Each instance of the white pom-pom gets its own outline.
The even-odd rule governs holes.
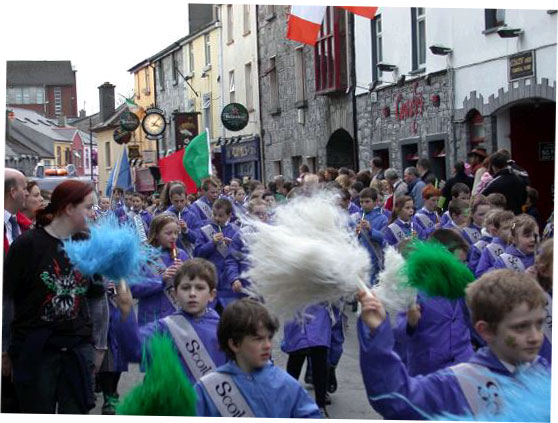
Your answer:
[[[377,284],[373,287],[372,291],[381,301],[386,311],[389,313],[392,324],[394,324],[397,314],[402,311],[406,311],[409,307],[415,303],[417,290],[409,287],[405,285],[406,277],[402,271],[405,261],[401,254],[393,247],[390,246],[385,250],[384,257],[384,269],[379,275]]]
[[[263,298],[268,308],[283,321],[291,319],[301,310],[312,304],[323,302],[335,302],[341,297],[355,294],[361,288],[358,279],[368,281],[371,264],[367,251],[360,246],[356,238],[349,229],[348,214],[338,206],[338,194],[326,191],[317,191],[311,196],[296,197],[287,204],[277,208],[273,224],[269,225],[261,222],[251,222],[255,227],[255,232],[246,234],[245,239],[247,243],[251,265],[245,276],[252,281],[252,291]]]

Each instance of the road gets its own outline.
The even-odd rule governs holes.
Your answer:
[[[332,404],[327,407],[330,418],[347,419],[382,419],[372,408],[367,401],[359,365],[358,339],[356,333],[356,314],[351,312],[350,307],[346,307],[348,322],[345,332],[344,352],[337,369],[338,391],[331,395]],[[143,376],[137,364],[130,364],[130,370],[122,375],[119,385],[119,392],[121,397],[125,396],[128,391],[141,382]],[[282,335],[282,331],[275,336],[273,355],[276,364],[285,370],[287,359],[287,355],[280,350],[279,345]],[[103,401],[102,394],[98,394],[97,405],[91,414],[100,414]],[[300,384],[306,386],[303,380],[304,369],[303,368]],[[308,391],[312,397],[314,392],[310,387]]]

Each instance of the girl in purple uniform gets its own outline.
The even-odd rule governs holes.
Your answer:
[[[405,195],[397,198],[395,201],[390,221],[384,232],[384,238],[387,243],[394,246],[403,240],[412,236],[413,231],[412,218],[414,210],[413,207],[413,201],[411,197]]]
[[[505,251],[494,263],[494,268],[505,268],[519,272],[523,272],[534,264],[536,250],[539,237],[539,231],[538,224],[532,216],[526,214],[522,214],[513,218],[511,229],[512,241]]]

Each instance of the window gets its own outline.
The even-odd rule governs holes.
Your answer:
[[[211,45],[210,36],[211,35],[207,34],[204,36],[205,48],[205,65],[208,66],[211,64]]]
[[[246,100],[246,104],[245,104],[248,111],[252,111],[254,107],[253,104],[253,100],[252,77],[252,67],[251,63],[247,63],[246,65],[245,63],[245,80]]]
[[[276,160],[278,161],[272,161],[273,169],[273,176],[282,175],[282,165],[281,160]]]
[[[178,80],[178,52],[173,52],[171,57],[172,61],[172,70],[173,84],[177,84]]]
[[[189,113],[195,112],[195,99],[187,99],[186,104],[186,112]]]
[[[304,90],[305,88],[304,83],[305,77],[304,64],[303,47],[301,46],[295,49],[295,89],[296,95],[295,100],[297,105],[305,100],[305,95]]]
[[[56,148],[56,163],[59,165],[63,164],[62,163],[62,157],[61,148],[62,147],[58,146]]]
[[[150,69],[148,65],[145,69],[144,76],[145,74],[145,94],[148,95],[150,94]]]
[[[316,173],[317,169],[316,168],[316,157],[307,157],[306,161],[311,173]]]
[[[135,87],[137,87],[137,91],[135,88],[135,97],[136,99],[140,99],[141,98],[141,94],[143,90],[141,89],[140,78],[140,73],[138,72],[134,74],[135,83]]]
[[[44,104],[44,89],[40,87],[36,89],[38,90],[37,91],[36,104]]]
[[[382,36],[382,20],[381,15],[377,15],[371,22],[372,46],[372,81],[376,81],[380,80],[380,72],[377,68],[377,64],[383,61]]]
[[[26,87],[27,88],[23,88],[23,103],[25,104],[29,104],[31,103],[30,98],[30,88]]]
[[[412,30],[412,59],[413,71],[424,70],[423,68],[426,62],[426,23],[425,8],[411,8]]]
[[[105,166],[106,168],[110,168],[111,166],[111,155],[110,142],[106,142],[105,145]]]
[[[227,43],[231,43],[234,42],[233,29],[233,24],[234,20],[233,13],[233,5],[228,4],[230,5],[227,5]]]
[[[229,72],[229,89],[230,103],[236,102],[235,101],[235,87],[234,70],[230,71]]]
[[[270,67],[268,72],[270,80],[270,113],[275,113],[279,112],[279,96],[278,89],[277,72],[275,64],[275,56],[270,59]]]
[[[191,43],[190,42],[188,52],[189,50],[189,72],[193,74],[194,72],[194,63],[195,65],[194,58],[194,54],[193,43]]]
[[[250,5],[243,5],[243,35],[247,35],[250,34]]]
[[[292,180],[296,180],[300,175],[299,169],[302,164],[302,156],[294,156],[291,158],[292,162]]]
[[[161,91],[164,91],[164,68],[162,60],[158,62],[157,61],[158,73],[158,78],[159,86]]]
[[[321,28],[315,48],[315,55],[316,93],[321,94],[345,90],[347,83],[347,66],[345,25],[346,13],[344,10],[331,6],[326,9],[326,13]]]
[[[211,138],[212,121],[211,94],[207,93],[208,94],[203,94],[202,99],[203,118],[204,126],[201,130],[208,129],[208,137]]]
[[[485,29],[488,30],[493,28],[497,28],[505,24],[505,9],[485,9]]]
[[[54,91],[55,115],[59,117],[62,113],[62,98],[61,89],[60,87],[56,87],[55,86]]]

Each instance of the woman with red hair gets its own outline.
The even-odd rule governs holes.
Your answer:
[[[4,275],[4,299],[13,304],[13,314],[5,316],[3,331],[7,337],[2,343],[5,352],[5,341],[9,340],[6,364],[2,371],[12,373],[21,413],[56,413],[86,414],[95,404],[92,381],[94,349],[92,343],[92,325],[86,299],[104,297],[104,288],[102,284],[80,274],[71,264],[63,249],[63,241],[86,231],[88,222],[94,218],[94,195],[92,186],[78,181],[69,180],[62,183],[53,192],[50,204],[37,213],[36,227],[22,234],[11,246],[5,262]]]

